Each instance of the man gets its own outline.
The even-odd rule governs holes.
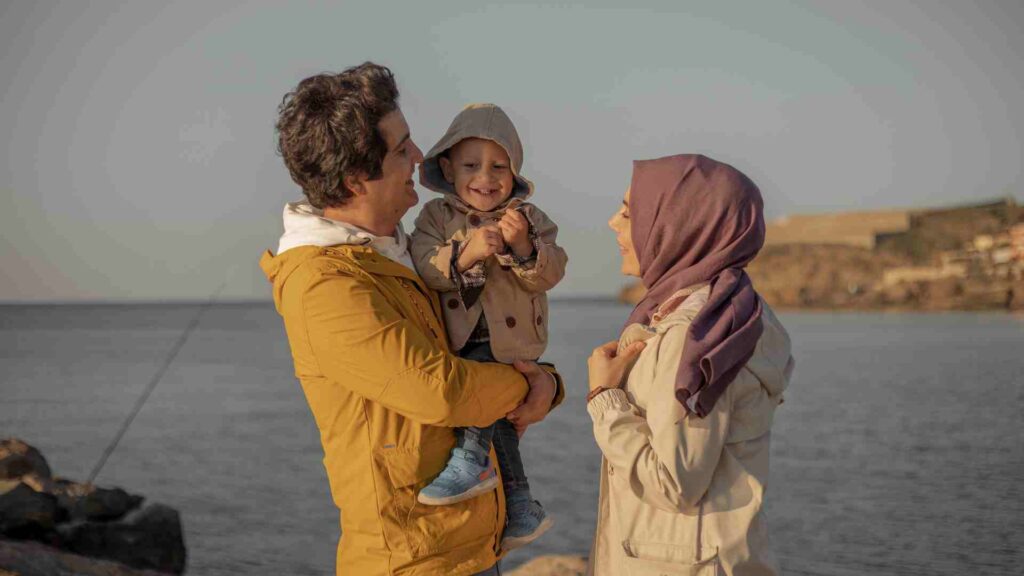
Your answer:
[[[369,62],[336,75],[320,75],[305,79],[282,102],[277,123],[279,149],[293,179],[308,199],[285,207],[285,232],[275,258],[268,250],[260,264],[273,286],[275,304],[284,321],[298,376],[320,431],[333,498],[341,513],[342,537],[338,545],[337,574],[364,575],[442,575],[498,574],[499,546],[505,513],[501,490],[450,506],[430,507],[417,504],[417,492],[442,470],[455,440],[451,427],[487,425],[512,411],[523,425],[538,421],[562,398],[563,390],[554,375],[532,363],[518,363],[516,369],[496,363],[479,363],[459,358],[449,350],[437,295],[426,287],[413,269],[400,219],[418,201],[411,176],[422,155],[397,104],[398,92],[391,71]]]

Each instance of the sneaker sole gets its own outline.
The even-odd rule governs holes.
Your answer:
[[[498,487],[499,480],[496,474],[486,480],[474,486],[465,492],[457,495],[445,497],[431,497],[420,492],[417,497],[418,502],[426,505],[435,506],[439,506],[448,505],[464,501],[475,497],[483,493],[491,491]]]
[[[551,515],[547,515],[534,532],[528,535],[520,537],[506,537],[502,539],[501,545],[501,549],[505,551],[510,551],[525,546],[537,539],[553,526],[554,520]]]

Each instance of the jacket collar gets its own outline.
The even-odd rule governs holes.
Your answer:
[[[325,217],[323,211],[312,206],[305,200],[289,203],[284,208],[283,221],[285,230],[278,247],[278,255],[302,246],[328,247],[346,245],[369,246],[384,256],[411,268],[413,264],[408,248],[408,238],[400,222],[397,226],[395,236],[378,236],[353,224]]]
[[[406,278],[422,285],[422,280],[414,270],[389,258],[384,256],[368,245],[339,245],[324,248],[324,252],[329,255],[340,258],[372,275],[390,276]]]

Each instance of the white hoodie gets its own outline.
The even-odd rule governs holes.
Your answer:
[[[280,240],[277,253],[280,254],[296,247],[310,245],[323,247],[341,245],[368,245],[382,255],[414,270],[414,266],[408,250],[408,238],[400,223],[397,227],[395,236],[377,236],[354,225],[325,217],[322,210],[314,207],[305,200],[285,204],[283,215],[284,233]]]

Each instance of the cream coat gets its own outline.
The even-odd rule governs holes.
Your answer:
[[[625,389],[601,393],[588,404],[596,440],[604,456],[601,469],[598,523],[591,558],[590,574],[597,576],[771,576],[780,572],[769,546],[767,526],[762,508],[768,476],[770,432],[773,417],[794,366],[787,332],[763,301],[764,332],[751,359],[704,419],[688,415],[673,395],[676,373],[689,324],[707,300],[708,287],[696,291],[652,328],[632,324],[624,333],[620,346],[642,338],[648,343],[630,372]]]

